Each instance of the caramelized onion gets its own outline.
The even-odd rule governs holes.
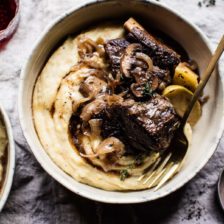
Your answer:
[[[80,40],[78,44],[78,52],[81,58],[86,58],[84,57],[92,55],[95,51],[96,52],[100,55],[98,56],[103,56],[105,53],[105,51],[102,44],[97,44],[97,42],[99,43],[103,41],[101,40],[100,40],[96,42],[89,38],[84,38]]]
[[[80,152],[81,153],[79,153],[81,157],[88,158],[94,158],[98,157],[98,154],[84,154]]]
[[[91,135],[98,136],[99,136],[101,132],[101,128],[100,128],[102,123],[102,119],[93,119],[89,120],[90,130],[91,128]]]
[[[114,137],[110,137],[108,138],[107,138],[100,143],[96,150],[96,153],[86,154],[80,153],[81,156],[84,157],[92,158],[100,156],[102,158],[100,159],[105,159],[106,157],[110,155],[112,157],[117,159],[118,158],[122,157],[125,151],[125,147],[123,143],[118,139]],[[95,123],[96,121],[92,122]]]
[[[96,99],[85,106],[82,110],[80,117],[83,121],[89,121],[93,115],[98,113],[103,110],[106,106],[106,103],[103,98],[99,98],[97,99]]]
[[[103,61],[100,61],[98,56],[96,55],[94,55],[90,58],[85,58],[83,62],[86,65],[91,68],[99,69],[104,68],[105,65],[103,65],[105,64],[101,62]]]
[[[84,103],[89,101],[91,98],[89,97],[87,98],[82,98],[77,101],[74,101],[72,107],[73,107],[73,111],[76,111],[79,106]]]
[[[118,139],[114,137],[111,137],[107,138],[103,141],[101,143],[98,147],[97,150],[97,154],[100,155],[106,154],[114,152],[117,152],[123,154],[124,152],[124,147],[125,147],[123,143]]]

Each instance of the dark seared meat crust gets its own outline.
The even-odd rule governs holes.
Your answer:
[[[105,50],[109,58],[110,63],[111,67],[111,68],[113,75],[116,75],[120,70],[120,64],[121,56],[122,56],[125,49],[130,43],[125,39],[123,38],[119,38],[117,39],[109,40],[105,45]]]
[[[148,55],[152,58],[154,65],[156,65],[160,67],[165,69],[169,68],[171,71],[180,61],[180,55],[179,55],[173,50],[159,41],[155,38],[149,33],[136,21],[132,18],[130,18],[125,22],[124,26],[127,31],[131,34],[131,38],[130,36],[129,39],[136,40],[137,42],[142,44],[146,49]]]
[[[179,125],[179,119],[171,103],[166,98],[156,94],[148,102],[140,103],[134,103],[131,107],[127,107],[122,109],[122,115],[123,127],[126,131],[128,138],[137,145],[140,145],[146,149],[158,150],[162,150],[168,148],[175,131]]]
[[[152,58],[154,64],[160,67],[161,68],[166,69],[168,68],[172,70],[180,61],[180,56],[174,51],[158,41],[152,36],[144,30],[142,30],[136,27],[131,30],[132,35],[134,36],[136,40],[144,45],[148,55]]]
[[[102,128],[102,137],[105,138],[109,137],[114,136],[118,138],[122,141],[128,144],[129,151],[142,150],[146,151],[149,150],[154,150],[158,151],[166,149],[169,145],[175,131],[179,125],[179,118],[174,109],[172,105],[167,98],[161,96],[156,93],[149,101],[145,102],[136,102],[132,100],[127,100],[121,103],[108,108],[96,116],[103,119]]]

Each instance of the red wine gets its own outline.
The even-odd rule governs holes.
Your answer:
[[[19,0],[0,0],[0,48],[3,42],[7,42],[8,41],[15,31],[17,27],[19,19],[18,10],[19,4]]]
[[[1,0],[0,3],[0,30],[2,30],[6,29],[11,20],[14,18],[16,10],[16,4],[14,0]]]

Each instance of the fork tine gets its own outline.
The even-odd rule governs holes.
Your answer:
[[[155,182],[162,176],[165,171],[165,169],[162,169],[154,178],[152,181],[153,182],[149,182],[151,183],[148,185],[149,188],[152,187]]]
[[[150,174],[147,178],[143,183],[144,184],[146,184],[148,180],[149,178],[150,180],[151,174],[152,176],[154,172],[153,172],[158,165],[161,160],[161,158],[159,158],[156,162],[150,169],[147,173],[146,175],[145,173],[145,176],[149,174]]]
[[[180,164],[181,163],[177,163],[173,165],[173,163],[170,163],[166,169],[167,171],[166,173],[159,182],[154,190],[155,191],[156,191],[164,185],[170,178],[171,177],[175,174],[176,170],[179,168]]]
[[[165,159],[161,161],[163,162],[159,164],[159,168],[158,166],[154,168],[153,172],[151,173],[149,177],[148,177],[144,183],[145,185],[152,177],[156,178],[158,176],[156,175],[160,175],[161,176],[160,172],[164,171],[163,170],[163,169],[169,160],[172,155],[171,151],[165,158]],[[152,184],[148,185],[151,186],[151,185]],[[156,176],[154,176],[155,174]]]
[[[138,181],[140,181],[144,179],[144,178],[147,174],[152,172],[157,165],[161,159],[159,156],[159,154],[158,154],[153,162],[149,168],[150,168],[147,172],[141,175],[137,180]]]
[[[145,176],[145,174],[142,174],[137,180],[138,182],[142,180]]]

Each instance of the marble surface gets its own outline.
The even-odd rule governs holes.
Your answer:
[[[63,12],[77,4],[81,4],[87,1],[69,0],[21,0],[21,19],[17,32],[4,48],[0,48],[0,101],[4,106],[9,114],[13,127],[16,145],[16,170],[12,189],[6,205],[0,216],[0,223],[5,224],[29,224],[36,223],[40,224],[67,223],[136,223],[164,223],[169,224],[184,223],[188,224],[205,223],[224,223],[224,216],[218,204],[216,196],[216,183],[220,172],[224,166],[224,137],[221,141],[216,152],[211,159],[198,175],[184,187],[173,194],[165,198],[154,202],[134,205],[112,205],[95,202],[76,195],[70,192],[55,181],[41,168],[30,151],[22,133],[19,122],[17,106],[17,101],[20,71],[27,59],[34,42],[47,24],[52,21]],[[177,10],[184,16],[201,28],[211,41],[214,48],[224,31],[224,0],[216,0],[216,5],[208,7],[203,3],[201,8],[198,5],[199,0],[171,0],[161,0],[159,1],[166,4],[171,8]],[[224,57],[222,57],[220,65],[222,75],[224,75]]]

